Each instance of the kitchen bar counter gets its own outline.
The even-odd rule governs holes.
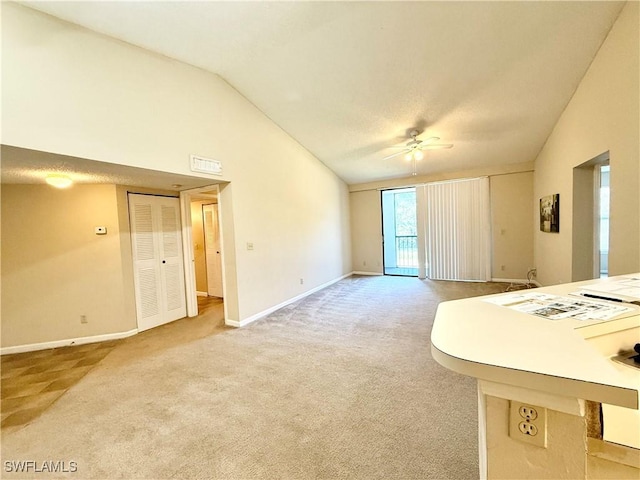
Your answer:
[[[640,342],[640,307],[615,301],[609,305],[621,305],[632,310],[610,320],[579,320],[572,318],[554,320],[522,312],[497,304],[508,295],[532,293],[577,298],[571,295],[585,285],[615,281],[622,277],[608,278],[446,302],[439,304],[431,336],[431,351],[435,360],[443,366],[458,373],[476,378],[478,382],[478,412],[480,478],[600,478],[603,472],[613,478],[640,478],[640,414],[640,369],[614,362],[611,358],[622,350],[632,350],[635,343]],[[545,410],[544,446],[534,445],[510,431],[512,414],[520,403]],[[621,457],[619,448],[628,453]]]
[[[592,332],[602,334],[629,329],[640,326],[640,307],[624,304],[634,309],[635,313],[623,318],[604,322],[592,320],[583,321],[571,319],[552,320],[520,312],[485,301],[487,296],[441,303],[438,308],[431,337],[433,357],[443,366],[459,373],[486,380],[635,409],[639,408],[638,375],[632,368],[617,364],[597,352],[584,337]],[[596,280],[529,290],[531,292],[564,295],[577,291],[580,285],[593,284]],[[632,350],[634,344],[630,340],[620,348]]]

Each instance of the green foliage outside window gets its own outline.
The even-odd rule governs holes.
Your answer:
[[[395,204],[396,236],[414,236],[417,234],[416,221],[416,196],[415,192],[408,192],[398,193],[394,194]]]

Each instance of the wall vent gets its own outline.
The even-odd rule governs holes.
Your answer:
[[[190,155],[190,165],[192,171],[217,175],[222,175],[222,165],[220,161],[209,159],[195,155]]]

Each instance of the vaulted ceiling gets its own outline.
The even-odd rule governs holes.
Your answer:
[[[625,2],[557,1],[523,2],[270,2],[129,2],[20,2],[71,22],[207,70],[220,75],[290,135],[350,184],[409,176],[413,167],[401,156],[383,159],[396,151],[388,147],[406,142],[412,127],[455,146],[448,150],[430,150],[417,166],[419,175],[533,161],[578,85]],[[247,129],[247,141],[251,142],[251,129]]]

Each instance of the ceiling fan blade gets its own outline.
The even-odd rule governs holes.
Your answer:
[[[383,158],[383,160],[386,160],[397,156],[402,155],[408,152],[409,150],[407,149],[402,150],[404,151],[398,152]]]
[[[427,145],[421,146],[421,149],[449,149],[453,147],[453,144],[431,144]]]
[[[427,143],[427,144],[432,142],[440,140],[440,137],[433,136],[425,139],[419,139],[420,142],[424,144]]]

